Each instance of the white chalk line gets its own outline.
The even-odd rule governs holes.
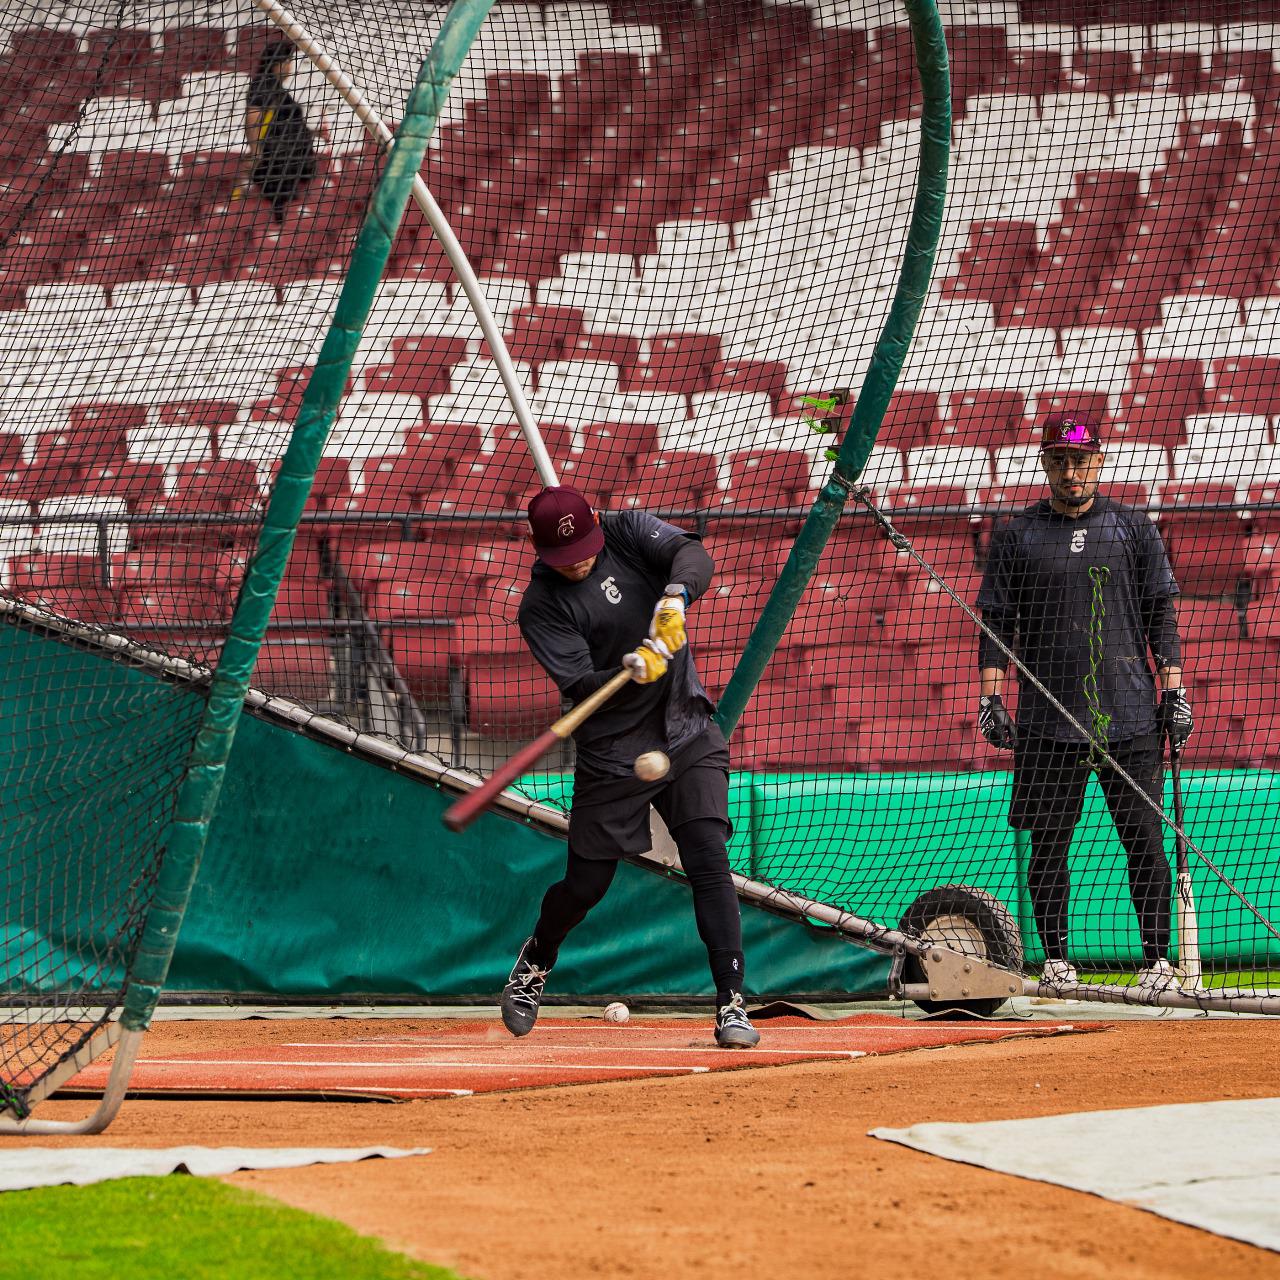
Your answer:
[[[615,1055],[622,1051],[631,1054],[641,1053],[662,1054],[686,1054],[691,1051],[714,1055],[719,1059],[730,1053],[742,1053],[741,1049],[730,1051],[716,1047],[691,1050],[689,1046],[677,1047],[634,1045],[622,1046],[586,1045],[565,1046],[576,1054],[594,1053]],[[867,1056],[866,1051],[835,1048],[827,1049],[806,1049],[770,1046],[749,1050],[753,1055],[798,1057],[821,1056],[826,1057]],[[429,1047],[435,1050],[475,1050],[475,1042],[462,1043],[432,1042]],[[353,1045],[307,1044],[282,1044],[280,1048],[312,1049],[339,1048],[349,1052]],[[363,1042],[358,1042],[359,1047],[382,1048],[413,1047],[399,1042]],[[402,1061],[409,1065],[417,1060],[407,1058]]]

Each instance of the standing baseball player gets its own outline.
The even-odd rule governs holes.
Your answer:
[[[565,877],[547,889],[533,933],[523,945],[501,999],[502,1021],[514,1036],[525,1036],[536,1024],[545,982],[566,936],[607,892],[620,858],[650,849],[650,805],[662,816],[677,846],[692,892],[696,924],[708,956],[716,993],[715,1038],[722,1048],[750,1048],[759,1042],[743,1006],[744,965],[739,908],[727,858],[729,753],[725,739],[711,718],[714,708],[699,678],[686,642],[685,609],[709,587],[714,565],[699,539],[640,511],[598,516],[580,493],[567,485],[543,489],[528,505],[530,538],[538,557],[518,613],[519,628],[534,656],[573,704],[585,699],[625,666],[633,680],[574,732],[577,755]],[[658,750],[670,757],[670,772],[655,781],[638,780],[633,768],[638,755]]]
[[[1085,415],[1053,414],[1043,424],[1041,461],[1052,495],[1015,517],[993,537],[978,601],[985,622],[1088,732],[1076,728],[1028,681],[1020,681],[1016,725],[1001,697],[1007,659],[989,635],[980,636],[980,730],[992,746],[1014,751],[1010,824],[1030,834],[1029,893],[1046,959],[1042,981],[1055,989],[1078,982],[1067,957],[1069,884],[1068,855],[1090,772],[1095,772],[1127,859],[1130,888],[1145,957],[1137,985],[1147,996],[1177,985],[1177,975],[1169,961],[1171,876],[1159,814],[1144,797],[1162,802],[1163,735],[1180,751],[1194,725],[1182,683],[1174,598],[1179,592],[1160,536],[1144,512],[1116,504],[1098,492],[1104,460],[1098,427]],[[1139,784],[1140,794],[1097,756],[1101,747]],[[1159,676],[1158,701],[1152,661]]]

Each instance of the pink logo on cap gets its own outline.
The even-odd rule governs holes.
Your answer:
[[[1101,450],[1100,434],[1096,424],[1087,414],[1055,413],[1047,417],[1043,426],[1041,448],[1073,448],[1088,452],[1096,452]]]

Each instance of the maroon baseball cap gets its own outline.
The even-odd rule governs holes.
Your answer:
[[[1101,452],[1101,440],[1098,426],[1091,416],[1082,413],[1056,412],[1046,416],[1042,428],[1041,449],[1071,448],[1086,452]]]
[[[569,566],[596,556],[604,549],[604,535],[591,506],[580,492],[569,486],[549,486],[530,499],[527,510],[530,530],[537,555],[545,563],[553,567]]]

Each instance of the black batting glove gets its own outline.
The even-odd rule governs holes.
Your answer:
[[[1180,687],[1163,691],[1157,711],[1158,722],[1161,733],[1167,736],[1174,751],[1181,752],[1192,732],[1194,725],[1192,710],[1184,689]]]
[[[1012,750],[1015,743],[1015,724],[999,694],[980,697],[980,708],[978,718],[978,727],[983,736],[990,745],[1001,750]]]

